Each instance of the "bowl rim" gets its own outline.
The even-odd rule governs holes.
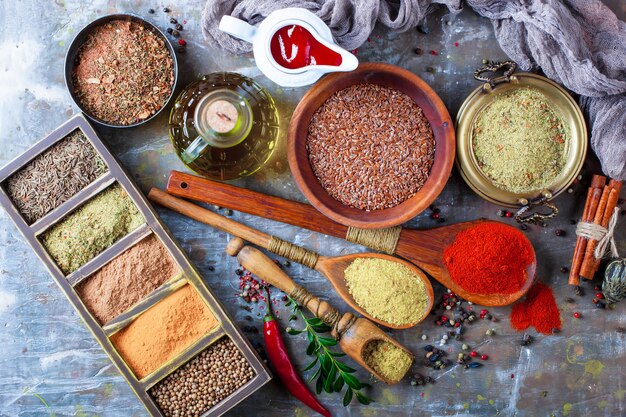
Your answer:
[[[456,120],[457,154],[456,165],[463,179],[474,192],[485,200],[503,207],[519,208],[527,204],[520,201],[536,201],[542,198],[552,200],[565,191],[578,175],[584,163],[588,149],[588,131],[582,111],[571,95],[562,87],[546,77],[534,73],[516,72],[511,77],[511,82],[500,83],[486,92],[483,84],[475,88],[466,98],[458,111]],[[570,128],[567,161],[563,169],[548,186],[524,192],[513,192],[500,187],[484,173],[480,167],[473,151],[473,129],[475,120],[493,101],[498,96],[518,89],[533,89],[545,96],[552,104],[554,111],[560,113],[564,124]]]
[[[64,79],[66,87],[73,102],[86,117],[95,122],[101,125],[113,128],[130,128],[142,125],[156,118],[170,103],[174,97],[179,75],[177,56],[173,46],[165,33],[154,24],[134,13],[114,13],[101,16],[91,21],[80,30],[72,40],[65,53],[64,72]],[[126,19],[141,24],[154,33],[162,38],[173,61],[174,79],[169,97],[167,99],[161,108],[155,112],[152,116],[137,123],[126,125],[120,125],[112,124],[96,117],[88,112],[77,98],[73,88],[72,76],[76,55],[80,47],[83,43],[86,37],[94,28],[110,21]]]
[[[303,97],[294,111],[289,125],[287,150],[290,169],[297,186],[311,204],[319,211],[331,219],[346,226],[368,229],[392,227],[402,224],[428,208],[439,195],[447,183],[454,165],[456,150],[456,143],[454,125],[445,104],[433,89],[421,78],[409,70],[391,64],[376,62],[360,63],[356,70],[350,72],[329,74],[316,83]],[[410,96],[415,101],[415,96],[419,96],[421,101],[429,105],[428,109],[417,103],[425,112],[435,136],[435,155],[428,179],[416,194],[398,205],[387,209],[368,211],[347,206],[330,196],[317,180],[310,165],[306,148],[306,135],[298,135],[299,130],[309,125],[311,116],[319,107],[312,109],[310,103],[321,100],[322,103],[336,92],[350,85],[369,82],[395,88]],[[410,84],[414,90],[408,91],[376,80],[376,74],[381,78],[400,79]],[[355,82],[336,88],[332,87],[336,81],[355,80]],[[333,206],[341,210],[339,213]]]

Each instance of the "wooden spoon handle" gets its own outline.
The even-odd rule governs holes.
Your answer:
[[[163,206],[193,219],[244,239],[261,247],[267,247],[270,240],[271,236],[257,230],[215,213],[197,205],[172,196],[165,192],[156,188],[152,188],[148,195],[148,199]]]
[[[323,301],[307,292],[304,288],[298,285],[273,261],[267,256],[257,249],[250,246],[245,246],[245,242],[240,238],[233,238],[227,246],[226,251],[230,256],[236,256],[241,265],[253,274],[259,277],[293,297],[299,302],[305,305],[311,312],[330,326],[334,327],[341,318],[339,312],[327,302]],[[306,294],[303,300],[298,300],[297,293]]]
[[[176,196],[206,203],[213,204],[269,219],[301,227],[310,230],[338,237],[345,238],[348,228],[329,219],[310,205],[264,194],[238,187],[202,178],[189,174],[177,171],[171,171],[166,188],[168,193]]]

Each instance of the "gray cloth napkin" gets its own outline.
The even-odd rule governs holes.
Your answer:
[[[605,175],[626,181],[626,23],[617,19],[614,13],[599,0],[467,0],[466,4],[479,14],[492,20],[498,42],[506,54],[520,65],[523,71],[541,68],[546,75],[581,96],[580,104],[591,126],[591,145],[601,162]],[[464,7],[461,0],[207,0],[202,19],[204,36],[209,43],[238,54],[251,51],[251,45],[231,37],[218,29],[221,16],[228,14],[258,25],[271,11],[287,7],[301,7],[312,11],[329,25],[338,44],[349,50],[357,48],[366,41],[377,22],[395,31],[405,31],[417,26],[430,11],[441,3],[453,12],[458,12]]]

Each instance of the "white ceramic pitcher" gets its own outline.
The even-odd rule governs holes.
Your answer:
[[[220,22],[219,29],[233,36],[253,44],[253,51],[257,66],[269,79],[282,86],[289,87],[298,87],[312,84],[325,74],[330,72],[353,71],[358,65],[358,59],[351,53],[335,44],[329,27],[316,15],[303,8],[285,8],[273,12],[257,27],[251,25],[246,22],[231,16],[223,16]],[[298,25],[307,30],[319,43],[340,55],[342,59],[340,65],[336,66],[326,65],[309,65],[301,68],[291,69],[282,66],[274,59],[270,47],[272,38],[277,31],[289,25]]]

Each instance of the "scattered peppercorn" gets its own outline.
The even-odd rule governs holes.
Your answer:
[[[431,214],[431,218],[436,220],[440,218],[440,214],[437,212],[435,212]]]
[[[526,224],[522,224],[521,226],[520,224],[520,229],[524,231],[525,231],[529,228],[528,227]]]
[[[424,24],[420,24],[422,25],[418,25],[417,28],[418,31],[423,34],[428,34],[430,33],[430,29]]]
[[[470,354],[471,357],[477,357],[478,355],[479,354],[475,351],[471,351]]]
[[[178,23],[176,19],[172,17],[170,19],[170,24],[176,24]]]
[[[183,30],[183,26],[180,24],[176,24],[175,27],[176,30],[181,31]]]
[[[560,268],[560,272],[562,273],[566,273],[570,270],[565,266],[564,266]]]
[[[488,359],[488,355],[484,354],[480,356],[481,360],[486,360]]]
[[[506,211],[501,209],[497,211],[497,216],[502,217],[504,217],[506,213]]]
[[[176,38],[179,37],[180,33],[176,30],[174,30],[176,29],[172,30],[171,35]]]
[[[577,224],[577,220],[571,219],[570,221],[570,225],[575,225]]]
[[[171,27],[170,29],[169,26],[166,30],[166,31],[168,34],[172,34],[173,31]]]
[[[579,319],[582,317],[581,313],[579,312],[575,312],[573,315],[574,318]]]
[[[214,271],[215,269],[216,268],[212,265],[209,265],[208,268],[209,271]]]
[[[170,9],[166,7],[164,7],[163,10],[164,13],[169,13],[170,11]]]
[[[232,216],[234,212],[232,211],[234,210],[229,209],[225,211],[227,216]],[[181,39],[180,41],[179,39],[179,44],[183,45],[182,46],[186,45],[185,41]],[[182,40],[182,44],[181,42]]]
[[[578,296],[582,296],[584,295],[584,291],[581,286],[575,286],[574,289],[576,295]]]
[[[605,302],[599,300],[596,304],[596,307],[601,309],[605,309],[606,305]]]
[[[148,10],[149,15],[150,14],[154,14],[155,12],[155,10],[151,8],[151,9]]]
[[[485,59],[482,59],[481,63],[485,65],[489,64],[489,60]]]
[[[556,229],[555,231],[555,235],[560,237],[565,236],[566,232],[564,230],[560,229]]]
[[[604,297],[603,293],[600,292],[596,294],[596,298],[601,299],[605,298]]]
[[[513,213],[512,212],[506,211],[505,216],[505,217],[509,218],[513,217]]]
[[[525,334],[522,339],[521,344],[523,346],[529,346],[534,340],[534,339],[531,335],[527,334]]]
[[[419,56],[421,56],[423,54],[423,50],[420,48],[418,47],[414,49],[414,53]]]
[[[430,73],[433,73],[433,75],[436,71],[434,67],[430,66],[426,68],[426,71]]]

